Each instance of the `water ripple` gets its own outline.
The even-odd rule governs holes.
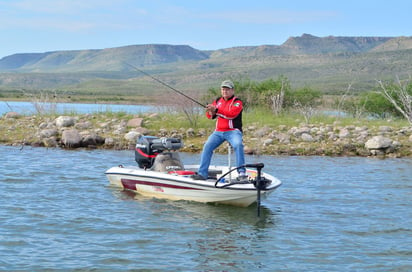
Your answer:
[[[171,201],[148,198],[109,186],[103,171],[114,165],[136,164],[130,151],[81,150],[72,151],[26,147],[22,149],[0,146],[0,221],[0,271],[254,271],[412,271],[411,255],[412,249],[412,216],[410,207],[412,159],[394,159],[299,157],[247,156],[249,162],[265,161],[265,170],[279,177],[284,183],[277,191],[262,203],[260,218],[256,216],[256,206],[245,208],[209,205],[184,201]],[[182,154],[182,159],[191,163],[198,160],[198,154]],[[226,163],[226,156],[215,155],[215,164]]]

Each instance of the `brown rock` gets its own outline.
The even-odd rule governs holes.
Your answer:
[[[143,122],[143,118],[132,118],[134,119],[130,119],[127,123],[127,127],[135,127],[133,128],[141,127]]]

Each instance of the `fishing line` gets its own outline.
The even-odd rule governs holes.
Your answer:
[[[123,62],[138,71],[147,76],[151,78],[161,84],[165,86],[183,96],[194,102],[199,105],[205,108],[207,107],[203,104],[185,94],[169,85],[166,83],[158,79],[144,71],[138,68],[137,67],[126,62]]]

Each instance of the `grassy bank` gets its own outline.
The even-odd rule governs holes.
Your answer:
[[[405,120],[374,120],[320,115],[312,117],[310,124],[305,124],[303,116],[292,114],[287,114],[276,116],[261,110],[252,110],[244,113],[244,134],[245,152],[252,154],[287,155],[354,156],[370,156],[370,152],[365,147],[365,142],[375,136],[381,136],[389,138],[397,147],[388,154],[383,155],[394,157],[412,157],[412,128]],[[96,134],[106,139],[110,138],[114,144],[98,146],[93,148],[105,148],[128,149],[133,147],[134,142],[126,140],[125,134],[135,131],[147,135],[152,135],[160,137],[179,137],[184,140],[185,146],[182,151],[189,152],[200,152],[203,144],[210,133],[214,130],[215,122],[207,119],[201,114],[192,116],[189,123],[187,115],[169,112],[160,114],[150,114],[132,115],[124,113],[105,112],[105,113],[79,115],[71,114],[77,121],[73,128],[79,130],[81,135]],[[19,145],[47,146],[40,136],[47,129],[54,128],[57,115],[34,115],[9,118],[3,116],[0,120],[0,144]],[[142,118],[141,127],[134,127],[126,124],[133,118]],[[59,130],[54,137],[55,142],[60,143],[61,131],[70,128],[64,128]],[[225,153],[227,146],[223,145],[217,152]]]
[[[294,113],[289,113],[281,114],[276,116],[264,109],[253,109],[243,113],[243,124],[246,128],[249,126],[268,127],[275,128],[279,126],[293,127],[302,125],[305,123],[305,119],[301,115]],[[409,123],[405,120],[401,119],[392,120],[374,119],[358,119],[350,117],[328,115],[322,114],[317,114],[312,117],[309,126],[326,125],[334,125],[338,123],[342,126],[354,125],[359,126],[366,126],[372,128],[377,128],[381,126],[390,126],[395,129],[399,129],[405,127],[410,127]],[[175,114],[168,113],[164,114],[159,114],[156,119],[152,119],[147,125],[148,128],[156,130],[162,128],[172,129],[180,128],[187,129],[193,127],[188,121],[188,119],[182,114]],[[201,114],[198,119],[197,126],[199,128],[214,128],[215,124],[215,120],[209,120]]]
[[[244,142],[247,149],[254,153],[277,155],[287,155],[354,156],[369,156],[369,150],[365,150],[365,141],[374,136],[382,135],[400,143],[400,147],[392,156],[396,157],[408,157],[412,156],[411,128],[408,122],[404,120],[360,119],[331,116],[321,114],[313,116],[310,123],[306,124],[303,117],[297,114],[282,114],[276,117],[264,110],[255,109],[244,114]],[[152,131],[166,130],[175,132],[184,131],[190,128],[184,116],[161,115],[145,124]],[[186,138],[186,144],[193,147],[194,151],[200,151],[203,143],[207,136],[214,130],[215,122],[201,116],[198,121],[198,125],[195,129],[197,137]],[[312,131],[316,131],[319,136],[313,141],[306,141],[292,135],[290,141],[282,142],[277,135],[282,134],[291,135],[290,131],[302,129],[307,128]],[[353,132],[360,128],[368,132],[364,139],[360,139]],[[349,130],[353,135],[346,138],[339,138],[339,132]],[[319,133],[323,128],[328,128],[328,132]],[[225,147],[221,147],[218,152],[226,152]]]

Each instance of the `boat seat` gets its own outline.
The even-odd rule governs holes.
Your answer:
[[[166,172],[180,170],[184,170],[184,166],[180,159],[179,153],[175,152],[164,152],[157,155],[151,168],[153,171]]]

